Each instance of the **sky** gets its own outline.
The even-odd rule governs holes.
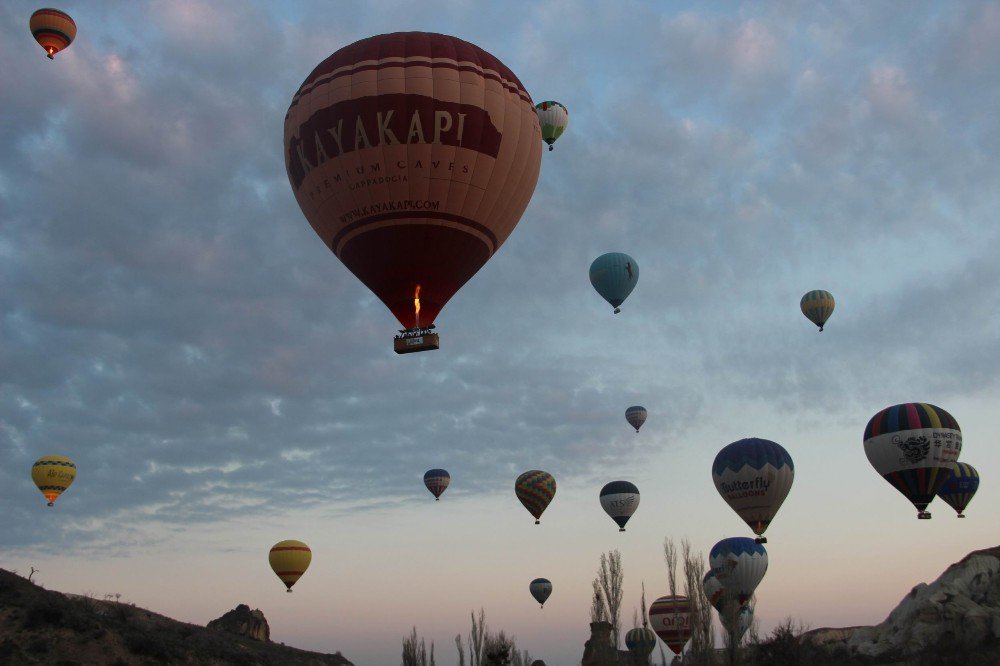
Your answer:
[[[243,602],[264,611],[276,642],[344,655],[356,664],[398,664],[402,638],[415,626],[444,665],[457,663],[453,636],[468,633],[470,610],[485,608],[488,623],[549,664],[578,663],[589,634],[589,596],[601,553],[619,548],[625,569],[624,625],[629,626],[644,581],[649,601],[667,591],[662,541],[686,539],[704,555],[724,537],[753,535],[715,491],[710,467],[719,448],[747,436],[780,442],[795,460],[796,482],[767,534],[770,567],[756,594],[761,632],[790,617],[812,628],[878,623],[917,582],[932,580],[968,552],[1000,543],[994,422],[999,396],[1000,190],[1000,2],[796,2],[745,3],[401,1],[367,3],[212,1],[59,4],[78,22],[77,40],[50,62],[26,27],[36,5],[16,0],[0,6],[0,564],[27,573],[50,589],[120,598],[201,625]],[[441,350],[397,357],[391,350],[397,320],[319,241],[297,206],[283,166],[283,118],[292,96],[317,63],[338,49],[373,34],[408,30],[443,32],[474,42],[506,63],[536,100],[557,99],[570,110],[570,127],[543,161],[533,199],[510,238],[437,317]],[[938,500],[927,522],[870,467],[861,444],[867,419],[886,406],[912,400],[940,405],[957,419],[965,436],[961,460],[977,467],[984,481],[964,520]],[[607,251],[628,252],[641,266],[640,282],[616,317],[588,283],[590,261]],[[31,462],[45,454],[68,455],[80,470],[74,484],[50,510],[30,480]],[[515,477],[527,469],[546,469],[558,479],[557,495],[538,527],[512,494]],[[311,546],[314,562],[289,595],[267,565],[270,545],[297,538]],[[599,507],[598,490],[616,478],[633,481],[642,504],[623,534]],[[838,307],[822,334],[799,313],[799,297],[813,288],[833,292]],[[425,469],[449,469],[452,485],[436,503],[421,482]],[[529,581],[550,578],[555,588],[543,611],[528,596]],[[638,436],[624,420],[624,410],[637,403],[650,414]]]

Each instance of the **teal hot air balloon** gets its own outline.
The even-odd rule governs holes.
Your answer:
[[[951,462],[952,474],[935,494],[956,510],[958,518],[965,518],[964,511],[979,487],[979,475],[976,469],[967,463]]]
[[[637,283],[639,275],[639,269],[636,261],[629,255],[617,252],[602,254],[590,266],[589,275],[591,283],[596,291],[613,306],[615,315],[620,312],[620,306],[630,294]]]

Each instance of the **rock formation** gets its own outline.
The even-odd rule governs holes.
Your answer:
[[[590,639],[586,641],[581,666],[614,666],[618,664],[628,664],[630,656],[627,651],[620,651],[613,645],[612,636],[612,625],[607,622],[590,623],[591,635]]]
[[[877,626],[817,630],[804,634],[802,639],[823,648],[831,655],[877,663],[896,662],[910,662],[930,654],[974,655],[978,657],[995,654],[1000,658],[1000,546],[974,552],[950,567],[933,583],[916,585],[890,614],[886,620]]]
[[[234,609],[207,624],[207,628],[219,630],[264,642],[270,642],[270,635],[269,626],[263,613],[258,609],[251,610],[246,604],[240,604]]]

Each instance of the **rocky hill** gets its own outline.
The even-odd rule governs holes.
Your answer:
[[[62,666],[101,664],[124,666],[156,663],[209,665],[236,664],[247,666],[268,665],[311,665],[353,666],[339,654],[324,654],[305,651],[270,642],[268,625],[261,611],[241,605],[211,623],[209,628],[177,621],[130,604],[46,590],[11,572],[0,569],[0,664],[58,664]]]
[[[974,552],[952,565],[936,580],[930,584],[922,583],[913,588],[883,622],[876,626],[813,630],[802,635],[801,640],[843,663],[888,664],[1000,664],[1000,546]]]

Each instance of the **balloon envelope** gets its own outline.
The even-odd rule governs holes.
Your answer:
[[[285,164],[294,194],[307,220],[329,249],[384,303],[406,329],[430,326],[449,299],[486,263],[513,231],[534,192],[540,167],[541,133],[533,102],[516,76],[497,58],[467,41],[437,33],[403,32],[370,37],[340,49],[317,66],[294,95],[284,123]]]
[[[768,564],[768,557],[764,546],[749,538],[741,537],[732,537],[719,541],[711,550],[709,556],[710,565],[722,588],[721,604],[731,599],[742,605],[750,599],[766,572]]]
[[[717,455],[713,464],[712,477],[718,492],[730,506],[751,528],[759,536],[764,533],[790,491],[794,478],[794,464],[788,452],[776,442],[758,438],[747,438],[727,445]]]
[[[636,486],[629,481],[614,481],[605,485],[600,492],[600,502],[606,513],[619,525],[620,531],[625,531],[625,526],[629,519],[634,513],[639,505],[640,495]]]
[[[638,266],[635,260],[627,254],[615,252],[602,255],[593,261],[589,273],[591,284],[600,295],[613,306],[615,314],[620,312],[620,306],[632,291],[637,283],[639,272]]]
[[[565,106],[558,102],[554,101],[543,101],[535,106],[536,112],[538,116],[541,130],[541,134],[543,141],[549,145],[549,150],[552,150],[554,142],[561,136],[568,124],[568,111]]]
[[[955,509],[959,517],[964,517],[964,511],[979,487],[979,474],[971,464],[960,462],[951,463],[952,473],[937,492],[937,496],[943,500]]]
[[[675,654],[680,654],[691,635],[691,615],[692,607],[690,601],[687,597],[676,595],[668,595],[656,599],[649,608],[648,615],[650,625],[653,630]]]
[[[822,332],[825,324],[834,311],[835,306],[835,302],[834,298],[830,292],[823,290],[814,290],[805,294],[800,301],[800,308],[805,316],[811,321],[819,327],[819,331]]]
[[[863,436],[865,453],[874,469],[918,509],[918,518],[931,518],[925,509],[951,474],[951,464],[957,460],[961,451],[962,435],[957,421],[945,410],[927,403],[904,403],[885,408],[870,419]]]
[[[647,410],[641,406],[632,406],[626,409],[625,417],[628,423],[634,427],[637,434],[644,423],[647,417]]]
[[[628,651],[635,655],[647,657],[652,653],[656,646],[656,642],[657,636],[652,630],[646,627],[636,627],[627,632],[625,639],[625,643]]]
[[[535,578],[529,585],[529,590],[531,594],[540,604],[543,608],[546,600],[548,599],[552,592],[552,584],[548,579],[542,578]]]
[[[286,540],[276,543],[269,551],[269,562],[273,571],[282,581],[290,593],[292,587],[306,571],[311,562],[311,549],[304,543],[297,540]]]
[[[442,493],[446,490],[450,483],[450,475],[445,469],[431,469],[424,473],[424,484],[437,500]]]
[[[535,517],[537,525],[540,521],[540,517],[554,497],[556,490],[556,482],[552,474],[539,470],[531,470],[521,474],[515,481],[515,494],[524,507]]]
[[[48,506],[52,506],[56,500],[73,482],[76,476],[76,465],[72,460],[66,457],[57,455],[51,455],[42,457],[35,461],[32,467],[32,480],[48,501]]]
[[[56,53],[70,46],[76,35],[77,27],[73,19],[66,13],[56,9],[44,8],[34,12],[29,20],[29,27],[34,38],[45,51],[51,60]]]

